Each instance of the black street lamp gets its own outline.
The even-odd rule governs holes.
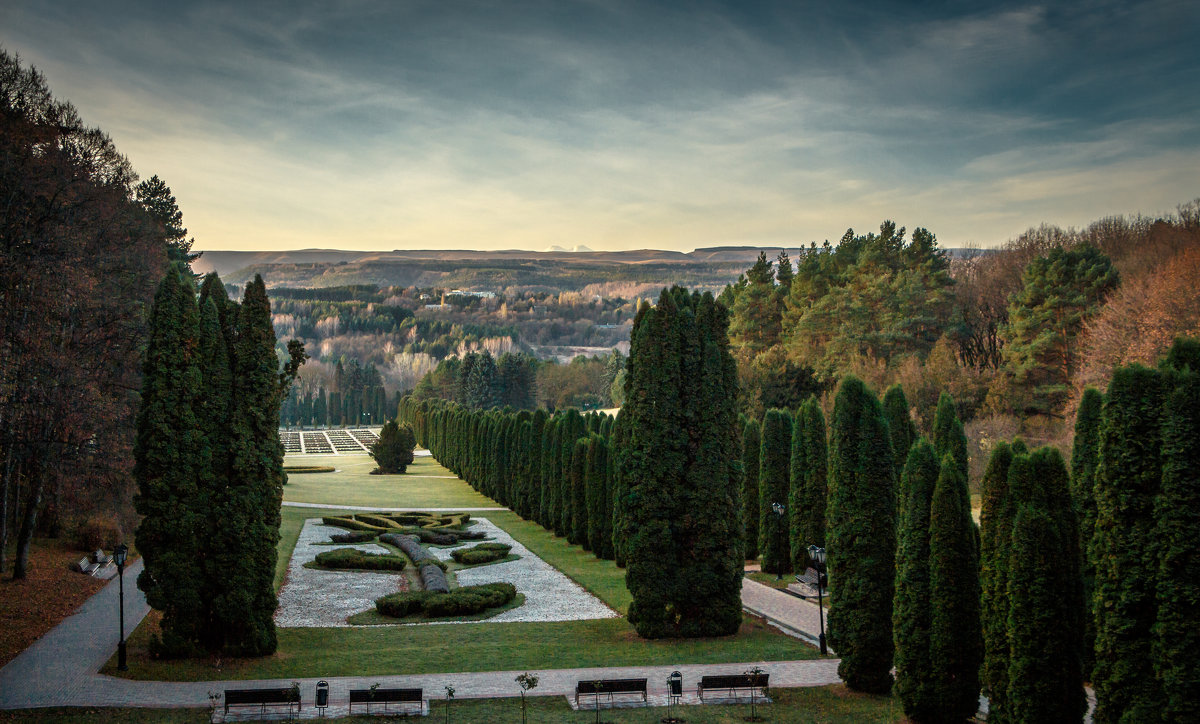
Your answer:
[[[123,573],[129,547],[123,543],[115,546],[113,558],[118,569],[119,579],[119,623],[120,639],[118,647],[118,671],[127,671],[127,656],[124,623]]]
[[[779,526],[783,526],[783,519],[786,507],[781,502],[773,502],[771,505],[772,510],[776,516],[776,529],[774,538],[779,537],[780,533]],[[782,581],[782,573],[777,570],[776,581]]]
[[[827,579],[826,572],[826,553],[825,548],[814,545],[810,545],[808,549],[809,556],[817,573],[818,603],[820,626],[819,644],[821,655],[827,655],[827,648],[823,612],[823,589]]]

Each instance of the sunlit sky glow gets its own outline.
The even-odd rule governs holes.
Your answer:
[[[1075,226],[1111,213],[1163,214],[1200,195],[1200,15],[1193,1],[1071,4],[718,2],[407,2],[394,0],[196,3],[5,0],[0,6],[0,46],[43,71],[57,96],[74,102],[87,122],[107,130],[144,178],[156,173],[174,189],[197,249],[341,248],[345,249],[590,247],[687,249],[716,245],[792,245],[839,238],[847,227],[870,231],[886,218],[932,230],[944,246],[995,245],[1042,221]]]

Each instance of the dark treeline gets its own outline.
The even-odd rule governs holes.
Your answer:
[[[55,99],[41,74],[22,65],[17,58],[0,49],[0,217],[0,436],[0,550],[7,554],[15,538],[14,577],[25,577],[30,543],[35,535],[74,534],[80,546],[112,546],[132,522],[132,455],[141,355],[147,337],[146,312],[169,258],[185,262],[192,258],[181,215],[169,188],[157,176],[139,183],[129,163],[103,131],[86,126],[72,105]],[[7,565],[7,555],[0,555],[0,568]]]
[[[379,371],[372,365],[363,366],[356,360],[339,359],[335,364],[329,388],[310,384],[292,386],[282,406],[280,416],[281,424],[288,426],[335,426],[380,425],[393,417],[400,398],[399,392],[389,396]]]

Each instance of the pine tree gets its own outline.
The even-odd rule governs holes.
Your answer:
[[[746,424],[742,434],[742,473],[743,489],[741,498],[742,502],[742,520],[745,539],[745,554],[748,559],[758,558],[759,553],[758,549],[759,533],[759,481],[761,444],[760,425],[756,419],[749,419]]]
[[[932,447],[926,438],[921,438],[910,449],[901,478],[900,490],[901,495],[893,620],[896,678],[895,691],[903,704],[905,714],[918,722],[932,721],[938,709],[932,678],[934,668],[930,658],[931,599],[929,560],[930,530],[930,510],[940,468]]]
[[[145,566],[137,581],[151,607],[162,612],[161,640],[155,642],[156,652],[167,657],[195,653],[200,630],[206,621],[203,582],[196,555],[204,529],[203,512],[198,508],[200,467],[211,462],[196,453],[208,447],[199,416],[202,390],[201,353],[198,342],[200,321],[190,277],[184,275],[173,265],[157,289],[151,315],[134,454],[138,491],[134,507],[143,518],[137,530],[137,541]]]
[[[980,591],[977,531],[971,518],[966,479],[953,455],[943,457],[930,509],[929,574],[931,597],[930,636],[931,690],[938,707],[937,721],[964,722],[978,710],[980,685],[979,671],[983,656],[980,622]]]
[[[1028,479],[1014,479],[1010,489],[1017,510],[1013,522],[1010,556],[1008,637],[1010,650],[1008,670],[1007,715],[1009,721],[1054,724],[1080,723],[1087,708],[1082,675],[1083,608],[1081,562],[1078,544],[1078,527],[1070,496],[1066,466],[1056,448],[1045,447],[1013,460],[1012,468],[1021,468],[1028,461]]]
[[[240,553],[240,564],[227,569],[239,585],[213,608],[219,610],[226,635],[226,651],[236,655],[266,655],[274,652],[277,644],[273,615],[278,603],[273,588],[282,498],[282,448],[278,434],[279,377],[269,301],[260,275],[246,287],[239,315],[231,426],[233,457],[227,508],[215,514],[224,516],[228,534],[223,543],[226,550]]]
[[[788,410],[772,409],[767,411],[764,419],[760,454],[759,497],[759,549],[761,557],[761,568],[764,573],[782,574],[791,572],[791,547],[789,539],[786,509],[782,516],[775,511],[775,505],[786,506],[789,498],[789,475],[792,429],[792,419]]]
[[[888,422],[889,437],[895,459],[896,477],[899,482],[911,446],[915,443],[918,436],[916,427],[911,418],[908,402],[901,385],[897,383],[888,388],[882,402],[885,416]]]
[[[1096,468],[1098,463],[1099,439],[1103,402],[1103,393],[1093,388],[1087,388],[1082,396],[1076,418],[1071,463],[1071,494],[1079,516],[1081,549],[1086,553],[1091,540],[1095,524],[1096,508],[1094,489]],[[1095,621],[1090,612],[1090,606],[1095,586],[1095,571],[1089,558],[1085,555],[1083,561],[1084,599],[1089,608],[1085,619],[1084,666],[1085,678],[1090,678],[1090,673],[1094,665]]]
[[[1096,618],[1095,663],[1092,680],[1098,702],[1093,717],[1098,724],[1156,720],[1164,698],[1160,683],[1144,669],[1152,661],[1151,630],[1155,620],[1156,596],[1154,577],[1135,573],[1157,571],[1159,561],[1154,546],[1154,497],[1159,493],[1161,474],[1161,414],[1164,384],[1159,372],[1136,365],[1115,369],[1103,407],[1098,464],[1095,483],[1096,519],[1089,554],[1095,566],[1094,614]]]
[[[805,464],[802,511],[803,516],[802,533],[807,545],[824,546],[826,537],[825,517],[827,505],[828,483],[828,451],[825,418],[819,402],[815,396],[810,396],[801,409],[800,414],[803,418],[804,456]]]
[[[1153,653],[1156,674],[1165,694],[1162,713],[1164,722],[1200,721],[1200,608],[1200,544],[1196,541],[1200,527],[1200,374],[1200,365],[1192,367],[1186,372],[1174,374],[1172,388],[1164,408],[1161,488],[1156,504],[1156,547],[1160,555],[1157,571],[1157,619],[1154,626]]]
[[[781,336],[782,311],[773,281],[774,275],[771,262],[766,259],[765,253],[761,252],[757,261],[747,274],[748,284],[736,297],[731,310],[731,321],[729,333],[732,342],[754,356],[778,344]]]
[[[1009,599],[1008,594],[1008,570],[1012,546],[1012,525],[1015,509],[1009,490],[1010,475],[1027,477],[1031,474],[1027,457],[1013,469],[1014,454],[1012,446],[1001,440],[992,450],[981,484],[981,611],[984,648],[984,660],[981,673],[982,684],[989,701],[988,719],[994,723],[1005,724],[1008,720],[1007,698],[1009,649],[1008,632]],[[1020,481],[1018,487],[1031,484]]]
[[[838,388],[831,437],[827,523],[827,565],[829,569],[831,609],[829,613],[830,643],[842,658],[837,672],[850,688],[869,693],[886,694],[892,687],[891,669],[893,657],[892,620],[896,506],[893,460],[881,403],[859,379],[848,375]]]
[[[727,347],[728,313],[708,294],[692,294],[677,288],[663,291],[656,308],[639,308],[632,336],[626,385],[627,401],[622,413],[629,415],[629,429],[618,450],[618,494],[614,519],[626,562],[626,583],[632,597],[627,617],[641,636],[652,638],[671,636],[694,637],[733,634],[742,621],[740,590],[743,562],[743,542],[736,516],[736,433],[735,429],[736,367]]]

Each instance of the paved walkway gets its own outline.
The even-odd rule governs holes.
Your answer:
[[[118,643],[118,580],[113,580],[69,617],[0,670],[0,710],[60,706],[169,707],[209,707],[211,693],[219,693],[227,687],[290,686],[293,680],[174,682],[133,681],[94,673],[113,655]],[[679,670],[689,686],[705,674],[742,672],[757,666],[770,674],[772,686],[789,687],[838,684],[836,659],[785,662],[744,662],[724,664],[538,670],[539,686],[530,694],[541,696],[566,696],[573,693],[576,681],[600,678],[648,678],[651,693],[665,693],[667,675]],[[446,684],[455,687],[457,698],[517,697],[521,691],[513,679],[522,671],[514,671],[427,674],[398,676],[329,678],[332,704],[345,703],[349,688],[407,686],[424,688],[429,697],[438,698]],[[742,593],[748,608],[754,605],[787,626],[806,627],[803,617],[791,618],[772,601],[776,594],[802,605],[802,601],[747,580]],[[140,559],[126,569],[125,616],[127,632],[131,632],[150,610],[135,582],[143,564]],[[317,679],[298,679],[305,702],[311,702]]]
[[[747,611],[762,617],[785,632],[803,639],[814,645],[818,644],[821,621],[816,603],[805,600],[744,577],[742,585],[742,598],[743,606]]]

